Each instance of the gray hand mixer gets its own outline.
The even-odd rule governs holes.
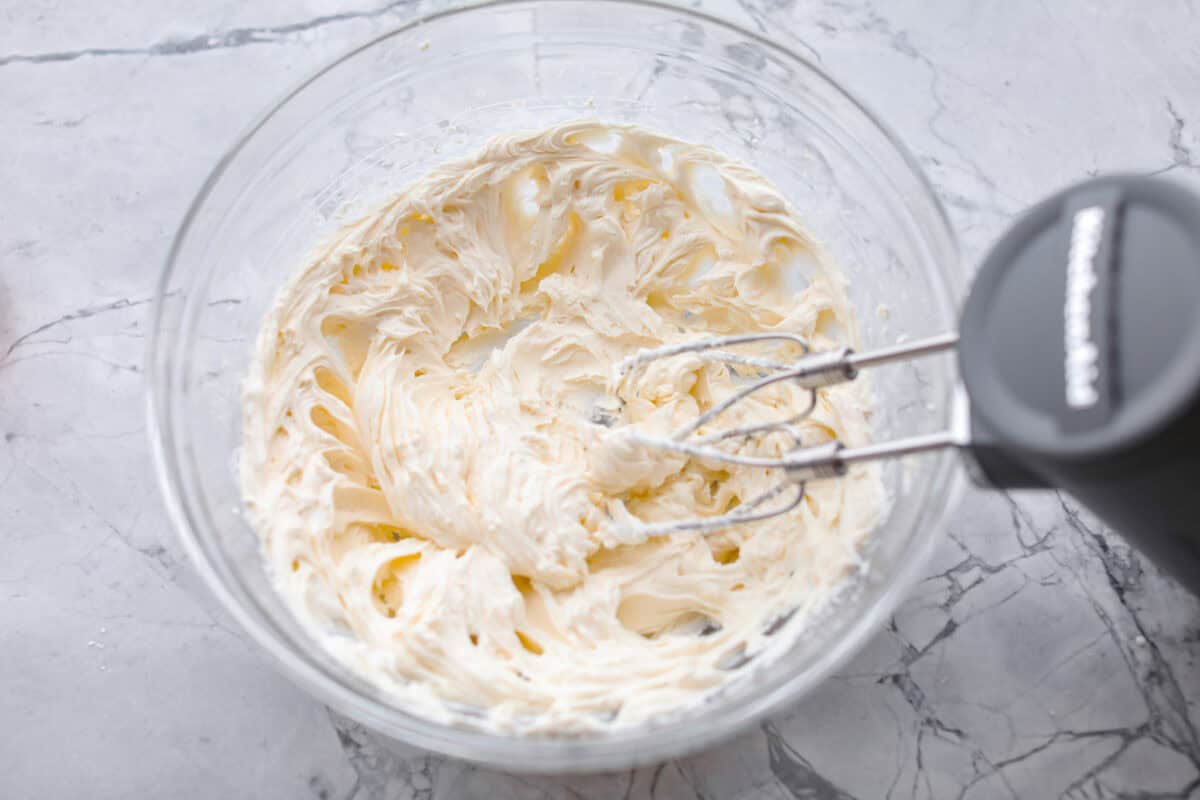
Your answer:
[[[645,524],[639,530],[650,537],[681,531],[707,532],[786,513],[802,502],[807,481],[841,477],[852,464],[954,447],[967,456],[970,473],[978,484],[1000,488],[1058,488],[1071,494],[1200,595],[1200,524],[1193,503],[1200,502],[1200,197],[1170,181],[1134,176],[1109,176],[1074,185],[1033,207],[1003,235],[983,262],[961,313],[959,331],[863,353],[846,348],[813,354],[802,337],[784,333],[729,336],[641,351],[617,367],[623,374],[686,352],[755,375],[746,386],[665,437],[631,431],[639,443],[702,459],[778,470],[784,479],[772,489],[720,516]],[[793,426],[815,408],[819,388],[854,379],[861,370],[956,349],[962,388],[951,430],[850,448],[837,441],[805,447]],[[747,396],[784,380],[809,390],[810,403],[789,418],[704,434],[698,433]],[[792,445],[779,457],[760,457],[730,450],[727,443],[783,433]],[[792,362],[737,353],[740,344],[791,342],[805,354]]]

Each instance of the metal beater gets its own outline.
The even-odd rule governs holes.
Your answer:
[[[799,432],[793,427],[815,410],[818,389],[855,379],[861,369],[908,360],[953,349],[959,337],[951,333],[860,354],[848,347],[813,354],[803,336],[783,333],[729,336],[641,351],[618,365],[618,374],[623,376],[652,362],[689,353],[734,368],[752,368],[757,379],[666,436],[655,436],[634,430],[629,434],[635,442],[701,459],[750,467],[771,468],[784,472],[787,481],[739,505],[736,510],[718,516],[644,524],[637,529],[647,537],[682,531],[714,531],[734,524],[751,522],[787,513],[803,501],[806,480],[841,477],[853,463],[903,456],[941,449],[958,444],[953,430],[846,449],[838,440],[815,446],[804,446]],[[809,402],[789,418],[730,429],[705,436],[692,435],[750,395],[781,381],[791,381],[809,392]],[[721,442],[780,433],[791,437],[793,446],[783,457],[775,458],[744,455],[721,449]],[[725,348],[768,341],[787,341],[799,346],[806,356],[789,363],[730,352]],[[786,502],[760,510],[778,497]]]

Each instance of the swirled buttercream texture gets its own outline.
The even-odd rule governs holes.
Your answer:
[[[816,349],[854,340],[856,324],[840,273],[820,255],[796,214],[767,179],[715,151],[633,127],[580,122],[494,138],[474,156],[437,167],[377,211],[342,228],[289,281],[265,318],[245,385],[241,471],[245,504],[280,594],[312,635],[333,657],[418,715],[509,732],[558,735],[633,724],[700,702],[747,668],[737,666],[764,649],[781,615],[792,614],[795,637],[861,565],[863,544],[880,517],[885,497],[877,471],[860,468],[841,480],[810,483],[805,501],[785,516],[710,533],[640,537],[636,523],[722,514],[777,483],[782,475],[649,450],[622,434],[631,429],[662,435],[696,417],[746,379],[725,366],[683,354],[620,379],[613,365],[642,349],[722,334],[783,331],[805,335]],[[807,443],[868,438],[871,404],[867,389],[853,384],[820,391],[813,415],[796,426]],[[733,427],[787,416],[808,403],[808,392],[782,382],[721,415],[712,426]],[[726,446],[775,455],[787,445],[768,437]]]

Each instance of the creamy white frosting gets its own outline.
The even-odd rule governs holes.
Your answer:
[[[780,330],[807,335],[817,348],[846,343],[856,326],[839,273],[818,256],[800,221],[773,186],[746,166],[708,149],[631,127],[577,121],[538,132],[498,136],[472,157],[441,166],[401,192],[386,207],[343,228],[287,285],[265,320],[246,384],[242,476],[246,507],[286,604],[332,654],[419,715],[459,720],[458,708],[476,709],[474,725],[520,732],[564,732],[634,724],[697,701],[738,674],[730,665],[765,645],[767,624],[792,608],[809,614],[860,564],[859,548],[880,515],[883,493],[877,472],[859,469],[843,480],[811,483],[806,501],[785,516],[704,536],[686,533],[642,541],[627,523],[720,514],[780,479],[767,471],[725,467],[641,448],[621,434],[631,425],[660,434],[695,416],[735,385],[727,369],[691,356],[674,357],[617,384],[612,366],[642,348],[722,334]],[[808,441],[865,439],[870,404],[861,385],[822,390],[815,413],[800,426]],[[783,416],[808,401],[801,390],[780,384],[715,421],[723,427]],[[781,446],[768,439],[745,446],[772,453]]]

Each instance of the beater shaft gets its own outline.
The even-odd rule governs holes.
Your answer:
[[[959,444],[956,435],[949,430],[892,441],[848,448],[836,440],[820,445],[798,448],[779,460],[791,479],[799,481],[842,476],[852,464],[905,456],[945,449]]]

